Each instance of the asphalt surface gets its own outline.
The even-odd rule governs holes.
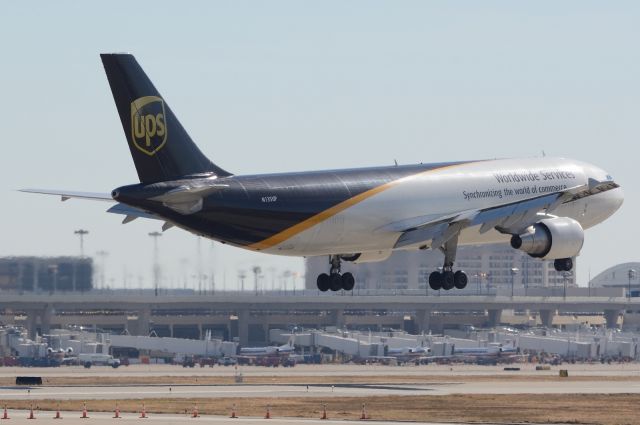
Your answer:
[[[364,365],[298,365],[292,368],[273,368],[253,366],[242,366],[237,368],[220,366],[187,368],[177,365],[140,365],[122,366],[116,369],[109,367],[94,367],[88,369],[78,366],[51,368],[34,368],[0,367],[0,377],[14,377],[18,375],[36,375],[44,378],[55,376],[63,377],[90,376],[96,377],[107,376],[147,377],[156,376],[224,376],[231,377],[241,372],[245,377],[254,376],[320,376],[324,377],[339,376],[379,376],[400,375],[423,376],[500,376],[513,375],[514,372],[503,371],[504,366],[450,365],[398,366]],[[568,369],[571,376],[587,376],[600,377],[609,376],[640,377],[640,364],[634,363],[605,365],[597,363],[595,364],[567,364],[552,367],[550,371],[536,371],[533,364],[512,365],[521,368],[520,375],[550,376],[558,376],[558,369]]]
[[[215,385],[139,386],[53,386],[31,387],[0,387],[0,399],[7,400],[40,399],[73,400],[143,399],[154,398],[245,398],[270,397],[274,398],[291,397],[320,397],[324,398],[401,395],[494,394],[607,394],[628,393],[640,394],[640,382],[624,382],[600,380],[586,381],[533,381],[523,380],[422,384],[367,385],[355,384],[329,386],[309,385],[308,392],[305,385],[253,385],[249,384],[229,385]]]

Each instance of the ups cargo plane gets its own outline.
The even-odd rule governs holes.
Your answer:
[[[479,244],[505,242],[535,258],[553,259],[557,271],[570,271],[583,245],[585,230],[605,220],[619,208],[623,201],[622,189],[607,172],[593,165],[575,160],[556,158],[534,158],[466,161],[336,170],[236,176],[210,161],[198,148],[132,55],[104,53],[101,57],[140,182],[115,189],[109,194],[33,189],[23,191],[59,195],[62,199],[81,198],[116,202],[107,212],[125,215],[123,224],[140,217],[164,221],[163,230],[176,226],[222,243],[265,253],[290,256],[327,256],[327,271],[317,277],[318,290],[352,290],[356,281],[351,273],[341,274],[341,261],[360,263],[386,260],[394,250],[438,249],[444,253],[444,265],[429,276],[429,285],[433,290],[463,288],[467,285],[467,274],[454,268],[457,247],[462,244]]]

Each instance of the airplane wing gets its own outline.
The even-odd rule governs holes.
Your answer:
[[[109,193],[82,192],[76,191],[64,191],[58,190],[40,189],[29,188],[25,189],[20,189],[21,192],[41,194],[61,196],[61,201],[66,201],[73,198],[81,199],[94,200],[106,201],[115,202]]]
[[[396,243],[395,247],[400,248],[432,241],[431,246],[438,248],[460,233],[464,228],[480,225],[480,233],[484,233],[494,228],[503,233],[520,233],[529,226],[540,220],[541,215],[547,216],[562,203],[567,202],[615,188],[616,184],[612,182],[601,182],[589,181],[588,185],[575,186],[561,191],[543,195],[530,199],[478,210],[470,210],[437,216],[430,216],[418,217],[394,223],[384,227],[384,230],[402,231],[403,233]]]

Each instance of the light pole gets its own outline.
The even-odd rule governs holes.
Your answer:
[[[260,267],[258,266],[254,266],[252,269],[252,270],[254,274],[254,290],[256,297],[258,294],[258,285],[259,275],[261,272],[262,271]]]
[[[240,270],[238,276],[240,281],[241,287],[240,285],[240,289],[243,293],[244,289],[244,280],[246,276],[246,274],[244,270]]]
[[[80,244],[80,257],[84,258],[84,236],[88,234],[90,232],[87,230],[83,229],[79,229],[74,231],[74,235],[75,234],[79,236]]]
[[[629,269],[628,272],[628,294],[627,294],[629,301],[631,297],[631,280],[635,278],[636,272],[636,270],[634,269]]]
[[[287,295],[287,286],[288,280],[291,275],[291,271],[289,270],[285,270],[283,273],[284,290],[284,294]]]
[[[562,272],[564,286],[563,295],[563,299],[567,300],[566,299],[567,283],[567,282],[570,277],[572,276],[572,272],[570,271],[566,271]]]
[[[100,268],[100,289],[105,289],[105,274],[106,274],[105,270],[106,266],[106,258],[109,254],[108,252],[104,250],[96,251],[96,255],[100,258],[101,262]]]
[[[514,267],[510,269],[511,277],[511,296],[513,299],[514,295],[514,288],[515,276],[519,273],[519,269],[515,267]]]
[[[154,232],[150,232],[148,235],[153,238],[154,244],[154,261],[153,270],[154,286],[154,290],[155,296],[158,296],[159,284],[159,274],[160,276],[158,253],[158,238],[162,236],[162,233],[156,231]]]
[[[74,231],[74,235],[75,234],[79,236],[80,244],[80,258],[84,258],[84,236],[90,232],[84,229],[79,229]],[[75,292],[77,288],[77,264],[75,261],[73,264],[72,287],[72,291]]]

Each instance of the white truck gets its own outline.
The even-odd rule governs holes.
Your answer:
[[[84,366],[85,368],[89,368],[94,365],[107,365],[116,368],[120,366],[120,360],[115,358],[108,354],[86,353],[82,353],[77,355],[78,362]]]

